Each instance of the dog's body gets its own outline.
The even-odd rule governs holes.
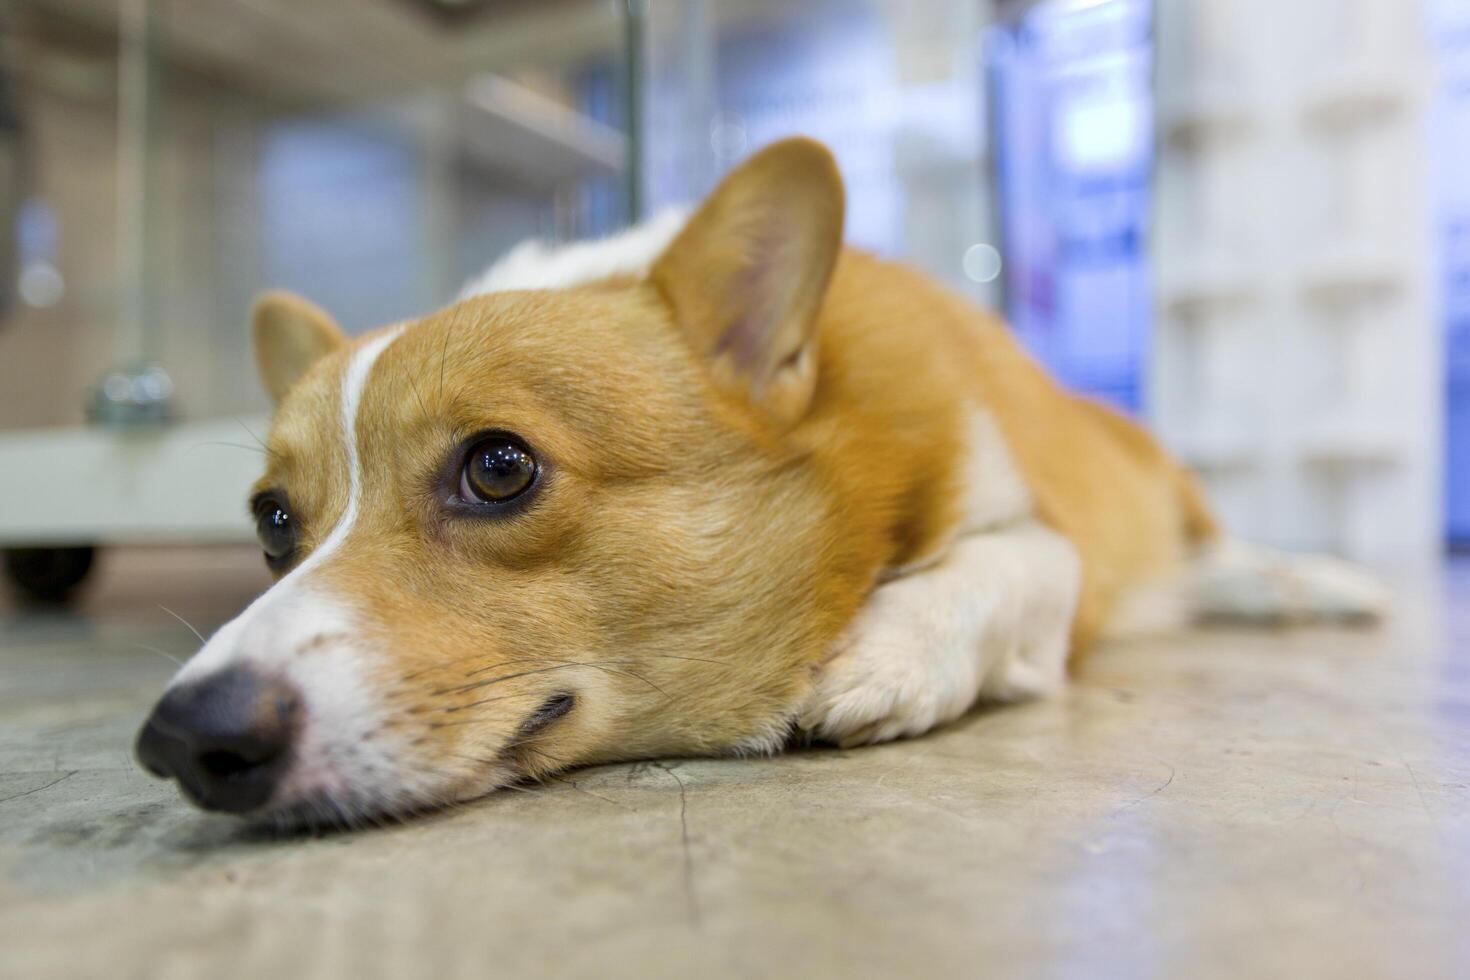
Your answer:
[[[808,730],[845,742],[917,734],[961,714],[981,695],[1007,701],[1053,691],[1063,683],[1069,651],[1085,651],[1122,594],[1145,584],[1173,583],[1185,562],[1216,536],[1190,476],[1164,455],[1144,431],[1107,408],[1064,391],[1029,358],[1004,324],[909,267],[848,248],[839,255],[816,326],[820,382],[809,411],[788,437],[829,478],[836,521],[814,548],[833,555],[852,548],[853,580],[842,590],[843,621],[866,605],[841,641],[801,719]],[[644,277],[684,224],[677,215],[665,214],[641,228],[607,241],[548,251],[529,243],[509,255],[464,291],[466,299],[521,288],[573,288]]]
[[[1216,606],[1238,610],[1230,570],[1280,586],[1248,600],[1266,614],[1370,612],[1379,599],[1370,587],[1337,568],[1306,573],[1217,549],[1215,528],[1188,475],[1126,418],[1063,391],[1020,349],[1003,325],[911,269],[841,247],[841,187],[828,154],[811,142],[785,141],[748,160],[688,220],[671,216],[619,239],[557,253],[519,249],[444,312],[347,342],[319,311],[289,297],[263,300],[254,324],[264,379],[279,403],[256,507],[282,579],[185,666],[140,739],[140,757],[211,807],[305,818],[393,812],[467,797],[576,764],[658,755],[774,751],[796,726],[844,745],[916,734],[959,716],[979,698],[1013,700],[1057,689],[1069,663],[1139,593],[1201,594],[1195,567],[1214,567]]]

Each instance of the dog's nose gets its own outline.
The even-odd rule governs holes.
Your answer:
[[[142,766],[155,775],[177,780],[188,796],[205,809],[242,813],[255,809],[267,801],[286,770],[299,712],[299,698],[289,685],[260,676],[247,668],[234,667],[172,689],[159,701],[137,738],[136,755]]]

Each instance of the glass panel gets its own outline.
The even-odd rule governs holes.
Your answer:
[[[1153,156],[1151,10],[1148,0],[1052,1],[1034,5],[1012,25],[994,31],[991,48],[997,112],[997,165],[1004,222],[1008,318],[1030,348],[1067,384],[1133,410],[1138,408],[1152,303],[1145,253]]]
[[[1440,51],[1443,74],[1440,95],[1434,116],[1433,139],[1438,174],[1440,251],[1447,369],[1446,406],[1446,507],[1447,537],[1456,547],[1470,547],[1470,11],[1459,1],[1430,0],[1431,21]]]
[[[832,147],[847,183],[847,238],[856,245],[912,261],[983,301],[996,299],[994,237],[986,185],[985,106],[980,44],[985,23],[983,5],[965,0],[827,0],[798,4],[662,0],[650,7],[646,193],[650,209],[697,200],[725,170],[756,148],[784,135],[807,134]]]
[[[601,233],[625,221],[621,7],[601,1],[499,2],[312,0],[69,0],[65,3],[14,5],[0,22],[7,57],[0,64],[0,207],[13,230],[0,254],[0,429],[82,422],[94,388],[109,370],[160,364],[176,386],[176,415],[195,418],[262,410],[264,405],[250,365],[245,326],[250,300],[263,287],[289,287],[319,302],[355,332],[442,304],[505,246],[531,235],[563,239]],[[144,17],[147,88],[132,87],[126,40]],[[142,330],[127,329],[135,308]]]

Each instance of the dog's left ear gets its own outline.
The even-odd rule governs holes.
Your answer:
[[[291,387],[322,357],[346,343],[347,339],[330,315],[308,300],[287,292],[268,292],[257,298],[251,313],[252,340],[259,374],[273,404],[279,404]]]
[[[707,362],[718,386],[745,398],[776,424],[789,427],[806,414],[815,386],[817,369],[815,322],[841,247],[844,203],[842,181],[829,150],[814,141],[799,138],[780,141],[756,153],[727,176],[700,207],[651,270],[650,278],[671,306],[688,340]]]

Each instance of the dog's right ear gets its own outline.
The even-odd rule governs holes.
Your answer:
[[[817,367],[816,319],[841,248],[844,204],[843,186],[831,153],[818,142],[795,137],[765,147],[727,175],[693,215],[650,272],[650,279],[669,303],[687,339],[707,363],[716,385],[746,400],[778,425],[789,426],[805,414],[815,390]]]
[[[288,292],[268,292],[257,298],[251,314],[252,339],[259,374],[273,404],[279,404],[289,390],[319,359],[347,343],[347,339],[330,315],[309,301]]]

